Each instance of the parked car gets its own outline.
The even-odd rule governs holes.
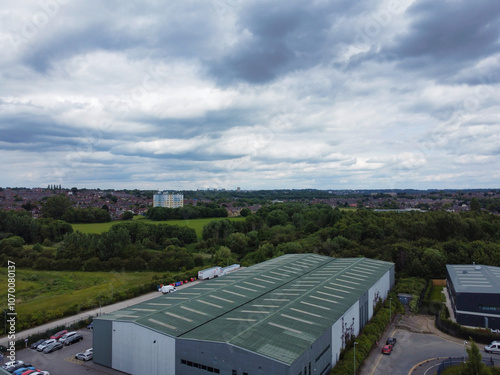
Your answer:
[[[29,363],[18,364],[20,363],[17,364],[12,366],[7,369],[8,372],[12,373],[21,368],[31,367],[30,366],[32,365]],[[22,362],[21,360],[20,362]]]
[[[386,345],[390,345],[394,347],[397,341],[397,339],[393,337],[389,337],[386,342]]]
[[[75,331],[71,331],[73,332],[68,332],[62,336],[59,340],[59,342],[63,343],[64,344],[67,339],[72,337],[78,333]]]
[[[65,340],[64,343],[67,346],[71,345],[76,342],[79,342],[83,340],[83,336],[81,334],[77,333],[74,335],[73,335]]]
[[[91,360],[93,357],[93,352],[86,351],[84,352],[76,353],[75,358],[80,360],[87,361]]]
[[[35,370],[28,370],[22,373],[21,375],[30,375],[34,373],[40,371],[37,369],[33,369]]]
[[[33,373],[29,374],[32,375],[49,375],[51,374],[47,371],[43,371],[43,370],[41,371],[37,371]]]
[[[20,360],[14,360],[16,361],[11,361],[7,362],[1,366],[5,369],[8,371],[9,371],[9,369],[14,367],[18,365],[24,365],[24,361]]]
[[[62,349],[63,345],[62,343],[57,341],[47,346],[43,351],[45,353],[50,353],[56,350]]]
[[[31,344],[30,347],[32,349],[36,349],[38,346],[39,345],[47,339],[41,339]]]
[[[67,330],[63,330],[61,331],[60,331],[50,337],[50,339],[53,339],[58,340],[64,335],[69,332]]]
[[[89,325],[88,324],[86,328],[89,329],[93,329],[93,320]]]
[[[15,375],[21,375],[25,373],[25,372],[29,370],[33,370],[36,369],[32,366],[24,366],[26,367],[21,367],[17,369],[17,370],[12,373]]]
[[[37,347],[37,351],[42,351],[49,345],[57,341],[56,339],[50,339],[46,340]]]
[[[384,345],[384,347],[382,349],[382,353],[385,354],[390,355],[393,349],[393,346],[391,345]]]
[[[492,343],[484,348],[485,352],[488,353],[500,354],[500,341],[493,341]]]
[[[28,366],[24,365],[24,367],[21,367],[16,370],[12,372],[15,375],[21,375],[25,372],[29,370],[34,370],[35,368],[31,366]]]

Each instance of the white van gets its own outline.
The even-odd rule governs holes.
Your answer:
[[[177,290],[176,288],[170,285],[165,285],[161,287],[160,291],[164,294],[166,294],[174,292]]]
[[[492,343],[484,348],[485,352],[488,353],[500,354],[500,341],[493,341]]]

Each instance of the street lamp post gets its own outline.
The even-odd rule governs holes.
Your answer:
[[[464,341],[464,364],[466,361],[466,353],[467,341]]]
[[[355,375],[356,371],[356,356],[355,358],[356,352],[356,345],[359,343],[355,342],[354,343],[354,348],[353,365],[353,374]]]

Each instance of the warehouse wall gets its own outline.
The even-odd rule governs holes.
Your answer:
[[[369,289],[368,296],[368,311],[369,315],[368,320],[373,317],[374,308],[379,298],[380,298],[384,301],[387,297],[389,292],[394,285],[394,267],[389,270]]]
[[[331,344],[332,338],[331,333],[331,329],[329,329],[311,345],[309,350],[304,353],[295,361],[291,364],[289,372],[290,375],[296,375],[302,373],[302,375],[307,375],[311,374],[318,375],[324,370],[332,367],[331,358]]]
[[[112,327],[113,321],[109,320],[94,319],[93,322],[94,326],[93,343],[94,354],[93,355],[93,362],[97,363],[104,366],[112,367]]]
[[[163,334],[141,326],[131,322],[126,322],[114,321],[112,327],[113,331],[112,344],[112,368],[134,375],[156,374],[169,375],[175,375],[175,339]]]
[[[252,352],[246,351],[228,344],[215,342],[177,339],[177,346],[176,350],[177,356],[177,375],[207,375],[209,371],[199,368],[202,366],[209,367],[219,370],[220,375],[241,375],[245,374],[252,375],[289,375],[288,366],[284,364]]]
[[[344,335],[352,326],[353,330],[352,333],[356,336],[360,333],[359,318],[359,301],[357,301],[343,316],[336,321],[332,327],[331,333],[332,341],[331,362],[333,367],[337,363],[341,351],[345,346],[345,341],[349,339]]]

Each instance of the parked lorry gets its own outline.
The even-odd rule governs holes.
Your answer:
[[[218,267],[213,267],[208,269],[200,270],[198,273],[198,279],[202,280],[206,280],[214,278],[222,275],[222,268],[217,266]]]

